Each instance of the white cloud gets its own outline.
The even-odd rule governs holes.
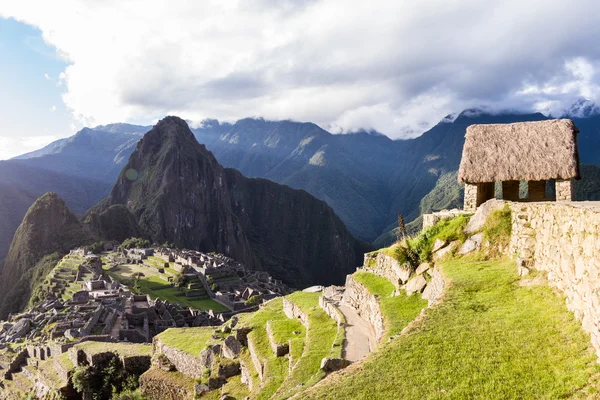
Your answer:
[[[53,105],[50,107],[50,111],[52,112],[55,112],[57,108],[55,105]]]
[[[46,73],[45,72],[44,77],[46,80],[50,80],[51,79],[49,75]]]
[[[393,137],[415,136],[446,115],[462,108],[484,104],[498,108],[538,109],[552,105],[560,108],[580,95],[600,101],[596,71],[600,60],[600,49],[595,42],[600,33],[597,16],[600,12],[600,2],[589,0],[562,2],[509,0],[501,2],[427,0],[417,1],[285,0],[166,2],[104,0],[100,2],[65,0],[59,10],[50,2],[39,0],[2,1],[0,15],[15,18],[40,28],[44,37],[71,65],[60,75],[57,84],[65,86],[64,103],[79,124],[91,125],[134,120],[151,120],[160,115],[173,114],[197,121],[208,117],[229,120],[250,116],[310,120],[337,131],[374,128]]]
[[[42,136],[16,137],[0,136],[0,160],[9,159],[19,155],[39,149],[60,138],[61,137],[50,135],[46,135]]]

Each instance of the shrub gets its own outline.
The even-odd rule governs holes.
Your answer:
[[[253,295],[247,300],[243,303],[247,306],[253,306],[259,304],[261,301],[261,296],[259,295]]]
[[[178,288],[182,287],[185,283],[185,279],[184,275],[180,272],[178,272],[173,275],[172,280],[173,285]]]

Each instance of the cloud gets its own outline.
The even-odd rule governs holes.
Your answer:
[[[52,112],[55,112],[57,108],[55,105],[53,105],[50,107],[50,111]]]
[[[44,135],[42,136],[16,137],[8,136],[0,136],[0,160],[9,159],[19,155],[39,149],[60,138],[60,137],[52,135]]]
[[[92,125],[121,121],[149,121],[166,114],[175,114],[196,122],[208,117],[229,121],[248,116],[312,121],[340,133],[362,128],[375,129],[395,138],[416,136],[449,113],[484,104],[493,109],[560,110],[579,97],[600,101],[600,78],[596,73],[600,60],[600,48],[595,43],[600,31],[596,16],[600,13],[600,3],[595,0],[562,2],[508,0],[501,2],[426,0],[412,2],[383,0],[241,1],[162,2],[105,0],[101,2],[65,0],[59,11],[47,1],[17,0],[3,4],[0,14],[39,27],[44,39],[70,64],[57,80],[64,89],[63,101],[78,123]]]
[[[44,77],[46,80],[50,80],[51,79],[49,75],[46,73],[45,72]]]

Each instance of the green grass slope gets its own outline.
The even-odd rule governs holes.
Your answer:
[[[442,399],[542,399],[576,397],[584,398],[598,396],[596,376],[599,370],[589,339],[571,313],[567,311],[563,298],[546,286],[520,286],[515,263],[507,259],[484,261],[472,257],[447,261],[441,266],[450,283],[442,302],[428,311],[409,332],[382,346],[358,368],[350,368],[342,373],[334,376],[300,395],[304,399]]]

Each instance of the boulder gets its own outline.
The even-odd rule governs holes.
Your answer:
[[[215,355],[210,347],[206,349],[201,351],[200,354],[200,361],[203,366],[207,368],[211,368],[215,358]]]
[[[503,208],[506,203],[505,201],[496,199],[491,199],[480,205],[474,215],[470,219],[464,231],[468,234],[476,233],[482,229],[488,216],[495,210]]]
[[[434,261],[437,261],[447,256],[453,252],[459,245],[459,241],[454,241],[449,244],[441,249],[435,252],[432,257]]]
[[[222,352],[224,357],[232,359],[238,357],[241,351],[242,347],[241,343],[233,336],[228,336],[225,340],[222,347]]]
[[[465,241],[459,250],[459,253],[463,255],[471,252],[480,248],[483,238],[483,233],[478,233],[474,235],[473,235]]]
[[[432,253],[434,253],[442,248],[446,245],[446,241],[438,238],[435,241],[432,248]]]
[[[31,327],[31,320],[28,318],[22,318],[16,323],[8,330],[7,335],[13,339],[18,339],[26,335],[30,331]]]
[[[415,272],[416,275],[420,275],[429,270],[431,267],[429,263],[423,263],[419,265]]]
[[[326,372],[330,372],[337,371],[341,369],[345,368],[351,364],[349,360],[337,358],[323,358],[320,367],[322,371]]]
[[[407,282],[405,288],[407,295],[411,295],[415,293],[421,293],[427,284],[427,282],[425,278],[421,275],[416,275]]]
[[[194,387],[194,398],[197,398],[202,396],[206,393],[210,391],[210,389],[207,385],[203,384],[196,384]]]

